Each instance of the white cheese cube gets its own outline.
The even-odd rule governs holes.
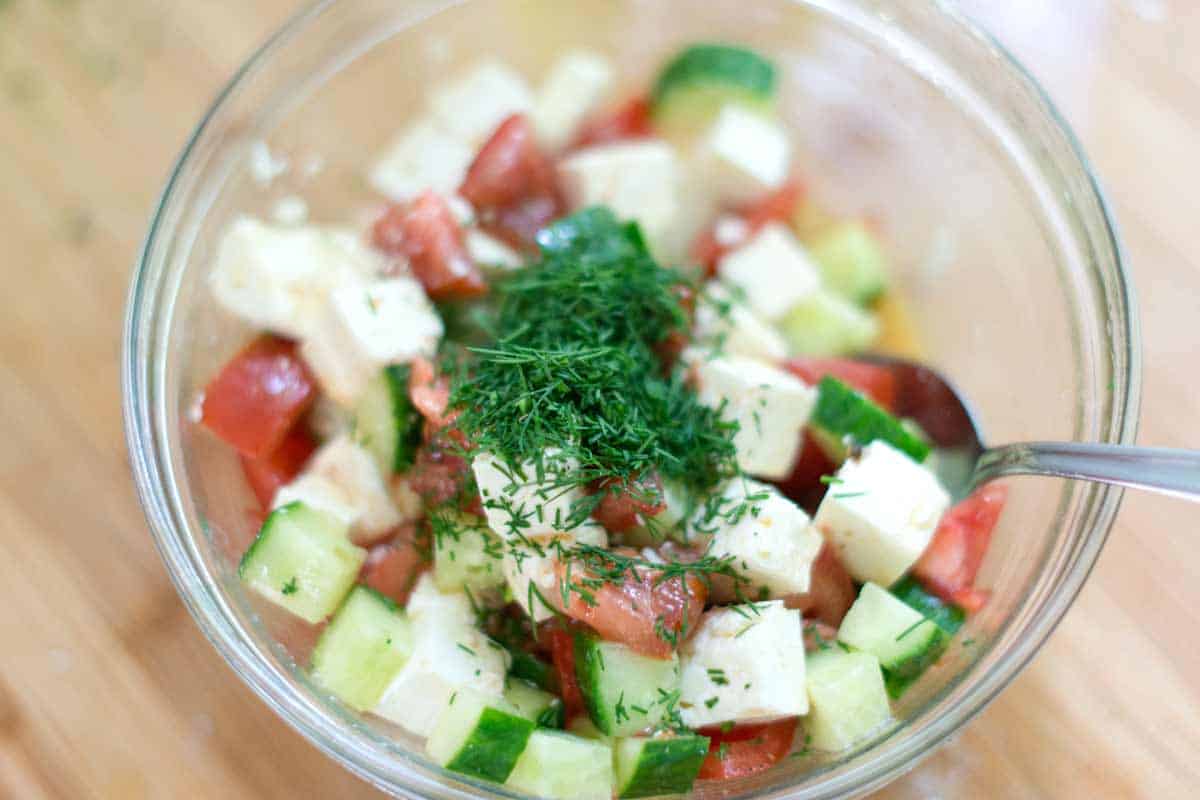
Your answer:
[[[574,503],[585,496],[582,488],[574,485],[562,486],[559,482],[579,469],[574,459],[564,458],[556,449],[546,450],[543,460],[543,474],[539,476],[536,464],[531,462],[512,467],[503,459],[486,452],[479,453],[472,459],[472,469],[479,489],[488,523],[492,530],[503,539],[544,539],[564,531]]]
[[[816,525],[836,549],[847,570],[857,581],[889,586],[913,565],[928,545],[943,514],[949,506],[951,498],[932,473],[886,442],[876,440],[863,448],[860,457],[847,460],[837,472],[837,480],[825,495],[815,518]]]
[[[500,240],[476,228],[466,230],[465,241],[467,250],[472,260],[476,263],[484,266],[507,270],[519,269],[524,263],[520,254]]]
[[[576,51],[561,57],[550,71],[538,94],[533,108],[532,119],[539,138],[546,147],[555,150],[565,147],[582,122],[597,106],[613,83],[613,69],[606,59],[597,54],[585,51]]]
[[[440,713],[448,704],[452,694],[459,689],[471,689],[490,697],[502,697],[510,658],[509,654],[478,629],[462,622],[452,614],[442,614],[434,607],[413,618],[414,649],[411,656],[387,688],[374,712],[419,736],[427,736],[433,731]]]
[[[734,439],[740,468],[751,475],[776,480],[786,478],[790,472],[802,442],[801,432],[816,402],[817,391],[789,373],[755,360],[743,357],[719,357],[697,363],[696,368],[699,401],[715,409],[725,402],[723,417],[740,424]]]
[[[469,144],[450,136],[431,120],[425,119],[411,124],[402,130],[369,172],[369,181],[374,188],[394,201],[401,202],[411,199],[429,188],[444,196],[450,196],[460,186],[475,155],[475,148]]]
[[[809,591],[812,568],[823,542],[820,533],[804,510],[778,492],[774,487],[747,479],[733,479],[723,491],[720,509],[723,514],[700,528],[716,528],[707,552],[716,557],[733,557],[735,569],[748,580],[741,588],[744,596],[759,597],[764,587],[771,598]],[[744,509],[741,513],[730,513],[740,507]]]
[[[773,223],[766,226],[749,242],[725,255],[718,264],[718,274],[726,282],[743,290],[750,307],[761,317],[768,321],[778,320],[800,301],[817,290],[820,284],[820,272],[803,247],[787,227],[779,223]]]
[[[583,149],[565,158],[559,165],[559,173],[567,199],[573,209],[594,205],[608,205],[619,218],[635,220],[639,223],[652,250],[659,252],[673,240],[680,211],[680,182],[682,178],[676,154],[671,146],[662,141],[640,141],[609,144]]]
[[[545,542],[525,544],[513,543],[505,553],[502,564],[504,573],[515,600],[536,623],[553,617],[562,603],[558,574],[559,567],[562,561],[558,553],[576,543],[582,543],[600,547],[607,547],[608,541],[607,533],[601,525],[587,523],[568,532],[560,534]]]
[[[800,611],[786,609],[782,600],[715,609],[705,614],[698,630],[684,645],[681,652],[680,712],[684,723],[692,728],[727,722],[761,722],[807,714],[808,698],[805,680],[805,654]]]
[[[725,204],[738,204],[748,202],[785,183],[789,174],[791,147],[788,137],[780,124],[736,105],[724,106],[698,147],[699,165],[711,188]]]
[[[718,282],[713,281],[707,284],[703,295],[695,310],[694,334],[696,341],[723,354],[746,357],[769,363],[777,363],[787,357],[787,345],[781,334],[757,317],[745,304],[735,300],[730,292]]]
[[[431,571],[426,571],[419,577],[410,594],[405,610],[411,619],[416,620],[423,617],[465,625],[474,624],[475,613],[466,594],[462,592],[444,593],[437,588],[435,579]]]
[[[287,227],[268,225],[249,217],[239,217],[230,225],[221,242],[210,277],[210,287],[219,305],[254,326],[299,339],[311,332],[322,315],[328,294],[336,288],[357,285],[382,271],[385,262],[353,233],[310,227]]]
[[[385,534],[404,521],[392,502],[387,486],[370,454],[347,435],[343,435],[322,446],[313,456],[311,462],[295,481],[280,488],[273,501],[273,507],[277,508],[297,500],[332,514],[351,527],[351,540],[358,544],[364,544]]]
[[[484,143],[504,120],[513,114],[531,111],[534,96],[523,78],[506,65],[490,60],[478,65],[465,75],[435,91],[431,99],[432,110],[438,126],[455,140],[475,149]]]
[[[324,391],[337,402],[347,405],[354,403],[369,383],[386,364],[408,362],[417,357],[430,357],[434,355],[443,332],[443,323],[418,282],[410,277],[399,277],[343,288],[331,293],[325,312],[315,329],[302,341],[301,352]]]

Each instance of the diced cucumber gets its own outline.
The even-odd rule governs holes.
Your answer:
[[[687,735],[661,738],[625,738],[617,740],[615,750],[617,793],[618,798],[636,798],[680,794],[690,791],[709,749],[709,738],[700,736]]]
[[[605,742],[581,737],[556,731],[536,730],[531,736],[525,749],[508,779],[507,786],[530,795],[551,800],[610,800],[613,794],[614,776],[612,747]]]
[[[774,107],[776,71],[772,62],[754,51],[736,46],[720,44],[697,44],[686,48],[668,63],[660,73],[652,90],[652,109],[657,127],[668,137],[682,136],[697,133],[716,117],[722,107],[733,104],[768,114]]]
[[[907,686],[917,679],[929,665],[934,663],[945,649],[949,637],[941,628],[908,605],[874,583],[864,584],[858,597],[845,616],[838,632],[838,639],[853,648],[867,652],[877,657],[884,672],[888,692],[894,698],[898,698]]]
[[[886,257],[874,234],[861,221],[850,221],[837,224],[819,234],[808,246],[809,252],[821,269],[824,284],[840,296],[858,305],[870,305],[886,290],[888,276]]]
[[[350,593],[321,635],[313,651],[310,670],[313,680],[356,710],[365,711],[375,706],[393,677],[399,672],[411,654],[413,648],[411,625],[404,613],[388,598],[365,586],[357,586]]]
[[[944,601],[925,590],[914,576],[908,575],[895,584],[891,589],[892,594],[933,622],[949,635],[954,635],[963,625],[966,615],[963,609],[955,605]]]
[[[239,577],[249,586],[268,599],[309,622],[317,624],[334,611],[351,588],[366,556],[366,551],[350,543],[347,538],[348,527],[333,516],[296,501],[274,510],[266,519],[257,537],[243,556],[239,566]]]
[[[673,654],[670,659],[654,659],[636,653],[623,644],[604,641],[590,632],[576,633],[575,642],[576,672],[587,709],[592,720],[603,733],[612,736],[627,736],[659,723],[665,712],[664,698],[678,687],[680,679],[678,658]]]
[[[501,783],[507,780],[535,728],[534,723],[520,715],[504,701],[469,689],[458,689],[451,697],[448,705],[443,711],[426,743],[427,752],[438,764],[452,771]]]
[[[876,440],[883,440],[919,463],[924,461],[930,450],[929,444],[915,434],[900,421],[855,389],[831,376],[826,376],[819,382],[817,403],[809,423],[810,431],[827,456],[836,463],[844,461],[847,455],[847,438],[860,447]]]
[[[662,482],[662,500],[665,507],[659,514],[647,520],[646,525],[654,541],[660,541],[665,538],[686,544],[690,540],[692,533],[689,523],[700,504],[691,491],[684,484],[664,478]]]
[[[504,698],[520,715],[534,722],[540,727],[551,728],[562,728],[565,720],[565,711],[561,699],[550,693],[537,688],[519,679],[510,679],[507,683]]]
[[[535,656],[522,650],[511,650],[512,659],[509,676],[513,678],[525,681],[544,690],[548,690],[554,688],[555,681],[553,668],[548,664]]]
[[[805,723],[805,731],[811,738],[810,745],[817,750],[834,752],[846,749],[876,731],[890,718],[890,706],[879,662],[872,654],[861,652],[847,652],[832,648],[809,655],[806,666],[807,687],[810,701],[810,711]]]
[[[476,594],[498,591],[505,583],[502,562],[503,553],[501,543],[482,518],[454,511],[438,511],[429,517],[434,539],[434,581],[438,589],[447,593],[465,590]]]
[[[874,316],[853,303],[824,289],[818,289],[795,305],[780,321],[780,328],[792,353],[798,355],[827,357],[851,354],[869,347],[879,335],[879,325]]]
[[[422,436],[422,418],[413,406],[408,391],[410,368],[406,365],[391,365],[386,367],[368,386],[356,403],[353,422],[355,439],[372,455],[384,476],[402,472],[411,467]]]

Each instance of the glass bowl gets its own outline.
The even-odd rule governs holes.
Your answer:
[[[913,0],[540,0],[336,0],[301,13],[252,57],[209,109],[175,167],[153,220],[129,298],[124,357],[124,405],[133,469],[151,529],[177,589],[204,632],[237,673],[277,713],[337,761],[388,793],[429,798],[514,797],[503,789],[451,776],[425,760],[419,744],[385,723],[355,715],[308,683],[302,667],[314,635],[244,592],[234,574],[238,557],[254,533],[250,497],[233,454],[190,422],[198,389],[250,332],[216,310],[203,282],[222,227],[238,211],[267,215],[286,195],[301,194],[317,221],[359,223],[379,200],[362,180],[366,166],[407,118],[430,83],[485,55],[503,59],[534,79],[566,48],[584,45],[613,55],[627,89],[645,85],[656,64],[680,44],[700,39],[741,41],[769,52],[782,67],[782,110],[795,131],[799,163],[813,197],[840,213],[865,215],[878,223],[892,252],[897,285],[910,304],[924,357],[955,380],[973,401],[993,442],[1040,438],[1132,443],[1139,395],[1139,341],[1132,294],[1109,211],[1078,145],[1036,83],[997,45],[946,4]],[[848,754],[788,759],[769,773],[725,784],[699,785],[699,796],[826,798],[862,795],[909,769],[978,713],[1037,652],[1076,596],[1105,541],[1121,499],[1119,490],[1047,480],[1017,480],[981,577],[994,594],[938,666],[904,697],[897,723]],[[291,167],[268,183],[263,172],[285,160]]]

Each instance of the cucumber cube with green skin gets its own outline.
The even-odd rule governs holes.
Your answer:
[[[523,651],[513,650],[511,666],[509,672],[509,677],[526,682],[544,690],[550,689],[554,684],[553,669],[549,664],[533,655]]]
[[[677,689],[680,681],[679,659],[673,653],[671,659],[656,659],[640,655],[623,644],[604,641],[589,632],[579,632],[575,638],[576,673],[589,715],[601,732],[611,736],[627,736],[659,723],[667,710],[663,700]]]
[[[890,695],[895,699],[932,664],[941,656],[949,639],[948,635],[932,621],[878,585],[869,582],[864,584],[857,599],[848,611],[838,631],[838,640],[853,648],[870,653],[878,658],[885,675],[885,681]]]
[[[827,752],[837,752],[848,748],[880,729],[890,718],[890,705],[879,660],[869,653],[844,651],[832,648],[809,655],[806,667],[807,686],[810,700],[810,710],[805,722],[806,733],[811,737],[810,747]]]
[[[439,511],[429,516],[434,540],[434,583],[440,591],[448,593],[468,591],[475,595],[497,591],[505,584],[505,578],[502,568],[502,543],[488,527],[483,519],[468,514],[450,511]]]
[[[615,751],[617,794],[618,798],[636,798],[688,793],[691,789],[709,749],[709,738],[701,736],[686,735],[660,738],[624,738],[616,740]]]
[[[872,303],[882,295],[887,285],[887,264],[886,257],[875,235],[861,221],[850,221],[837,224],[817,236],[809,245],[809,253],[819,265],[826,286],[848,301],[864,306]]]
[[[469,689],[461,689],[451,695],[448,706],[444,709],[426,743],[427,752],[439,764],[449,770],[478,778],[502,783],[508,779],[535,728],[535,724],[521,715],[502,699],[487,696]]]
[[[348,526],[333,516],[295,501],[276,509],[268,516],[255,540],[243,556],[239,566],[240,579],[262,596],[312,624],[319,623],[335,611],[353,585],[366,556],[366,551],[348,542]]]
[[[355,404],[354,419],[355,439],[372,455],[384,476],[403,472],[411,467],[422,438],[422,418],[413,405],[408,392],[410,369],[407,365],[389,365],[371,382]]]
[[[776,85],[776,70],[774,64],[763,56],[749,49],[723,44],[695,44],[683,50],[661,70],[651,93],[652,112],[658,127],[675,136],[698,132],[726,106],[735,105],[767,114],[773,111]]]
[[[565,709],[560,698],[521,680],[509,678],[504,694],[505,701],[515,709],[518,714],[536,723],[538,727],[551,728],[562,728],[565,720]]]
[[[613,794],[614,778],[612,746],[605,742],[560,732],[538,729],[532,734],[526,747],[505,785],[530,795],[551,800],[610,800]]]
[[[891,591],[895,596],[933,622],[944,631],[951,636],[958,632],[965,621],[966,615],[964,610],[956,605],[944,601],[925,590],[914,576],[907,575],[891,587]]]
[[[809,423],[810,431],[826,455],[837,464],[845,461],[848,451],[848,441],[861,447],[879,439],[886,442],[919,463],[924,461],[931,449],[928,443],[897,419],[864,395],[843,382],[831,376],[825,376],[818,385],[817,401]]]
[[[825,289],[818,289],[799,301],[778,322],[792,354],[819,357],[831,357],[852,354],[870,346],[879,337],[879,325],[875,316],[849,301]]]
[[[313,680],[356,710],[365,711],[375,706],[389,683],[404,665],[413,650],[411,625],[405,614],[388,598],[365,586],[357,586],[350,593],[321,635],[313,652],[310,669]]]

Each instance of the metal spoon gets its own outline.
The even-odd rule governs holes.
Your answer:
[[[986,482],[1009,475],[1040,475],[1092,481],[1151,491],[1200,502],[1200,451],[1075,442],[1025,442],[986,448],[969,405],[945,378],[927,367],[900,359],[871,355],[862,360],[892,367],[897,377],[899,405],[897,415],[915,420],[935,443],[935,472],[957,500]]]

